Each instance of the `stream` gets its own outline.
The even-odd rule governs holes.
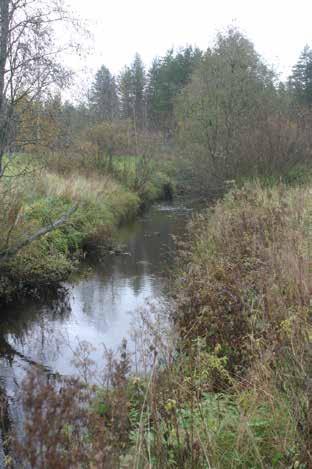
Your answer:
[[[185,233],[185,226],[193,210],[183,205],[166,203],[154,207],[134,222],[123,227],[119,230],[117,242],[124,247],[119,255],[111,254],[95,260],[86,260],[70,283],[65,284],[69,292],[61,298],[57,298],[46,303],[31,301],[8,307],[1,314],[0,339],[0,385],[1,393],[8,404],[8,419],[17,422],[19,411],[14,404],[15,396],[24,377],[29,369],[36,367],[46,373],[66,375],[75,375],[77,371],[73,362],[74,352],[84,342],[92,345],[91,359],[96,362],[103,361],[103,347],[116,352],[125,338],[131,351],[133,345],[130,331],[135,312],[148,304],[159,303],[166,300],[168,272],[174,262],[175,248],[173,237]]]

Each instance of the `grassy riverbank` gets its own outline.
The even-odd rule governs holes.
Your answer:
[[[311,451],[312,409],[310,380],[311,376],[312,319],[311,310],[311,230],[312,210],[310,185],[292,188],[282,185],[265,188],[255,182],[232,192],[212,210],[196,218],[190,226],[190,241],[182,251],[182,265],[177,284],[177,306],[175,318],[180,335],[181,355],[174,367],[167,370],[173,384],[167,388],[168,397],[175,400],[175,408],[167,422],[174,429],[170,443],[178,467],[302,467],[311,467],[312,461]],[[164,462],[164,452],[156,456]],[[189,440],[191,451],[186,458]]]
[[[189,241],[181,244],[180,264],[174,288],[175,304],[173,315],[177,331],[175,345],[171,348],[159,339],[159,333],[154,331],[157,369],[142,391],[145,396],[131,434],[135,444],[132,462],[135,467],[218,468],[260,468],[275,467],[310,468],[312,463],[312,437],[311,364],[312,344],[311,281],[311,232],[312,210],[310,184],[292,188],[282,184],[265,187],[258,183],[252,183],[231,192],[212,209],[195,217],[189,227]],[[130,407],[130,421],[134,410]]]
[[[1,216],[0,225],[1,230],[0,241],[1,246],[6,248],[14,245],[20,240],[26,238],[42,227],[47,226],[64,214],[72,207],[77,205],[77,209],[65,224],[24,248],[11,260],[1,266],[0,279],[0,300],[9,301],[26,294],[39,294],[40,290],[64,280],[73,269],[77,260],[91,248],[102,246],[110,247],[116,230],[120,224],[135,217],[142,208],[156,200],[166,197],[171,187],[170,179],[166,174],[156,171],[139,185],[135,186],[136,169],[132,162],[131,172],[125,163],[122,167],[122,174],[105,172],[71,170],[62,174],[51,169],[38,169],[37,165],[32,164],[21,168],[16,164],[12,171],[23,173],[19,178],[8,178],[1,186],[1,197],[4,209]]]
[[[231,192],[212,209],[195,217],[189,227],[189,241],[181,244],[180,264],[175,285],[175,306],[173,314],[178,334],[174,349],[159,345],[159,338],[155,341],[160,368],[145,387],[145,402],[142,406],[140,421],[135,425],[136,444],[135,467],[220,468],[259,468],[276,467],[309,468],[312,464],[312,445],[311,357],[312,351],[311,275],[311,223],[312,219],[311,186],[292,187],[276,184],[269,188],[253,182]]]

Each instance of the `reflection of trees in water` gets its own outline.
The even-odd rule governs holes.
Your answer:
[[[51,299],[49,305],[37,303],[30,301],[19,306],[9,308],[2,317],[0,328],[0,358],[7,360],[12,366],[12,361],[17,357],[27,360],[23,348],[27,348],[27,344],[31,341],[32,344],[36,344],[41,350],[46,349],[46,344],[57,343],[60,339],[58,331],[54,330],[56,326],[67,320],[71,313],[71,309],[68,290],[62,289]]]
[[[47,379],[55,374],[52,371],[41,363],[33,359],[19,350],[27,340],[27,338],[32,332],[39,322],[40,337],[36,336],[37,339],[42,338],[39,342],[41,347],[45,347],[46,343],[46,337],[49,336],[51,341],[51,330],[47,329],[44,325],[48,317],[48,321],[61,320],[63,322],[70,312],[68,299],[63,296],[53,300],[50,308],[46,307],[42,308],[29,305],[22,311],[15,311],[13,315],[2,319],[0,331],[0,373],[3,378],[0,387],[0,446],[2,450],[2,455],[0,455],[0,466],[2,457],[9,456],[11,450],[7,441],[12,429],[12,421],[14,421],[14,426],[21,423],[15,417],[20,419],[21,411],[20,405],[16,395],[21,384],[19,383],[15,374],[14,366],[17,361],[22,364],[23,368],[29,370],[34,369],[47,376]],[[9,397],[13,390],[14,398]],[[14,386],[12,390],[12,382]]]
[[[70,296],[68,290],[64,289],[60,289],[52,298],[50,298],[48,303],[42,302],[28,301],[20,305],[15,305],[7,308],[6,311],[1,314],[0,335],[9,334],[13,337],[22,340],[27,337],[34,324],[38,323],[41,318],[45,318],[52,322],[54,321],[63,322],[67,320],[71,313]]]
[[[0,445],[3,453],[0,457],[0,465],[2,462],[2,467],[4,467],[4,461],[1,461],[1,459],[6,458],[10,456],[10,448],[7,442],[12,429],[12,423],[10,415],[10,406],[9,399],[7,395],[5,387],[0,384],[0,410],[1,414],[0,423],[0,430],[1,434],[0,439],[1,445]]]
[[[143,276],[144,275],[136,275],[132,277],[131,278],[129,281],[132,289],[135,295],[138,296],[142,290]]]
[[[120,298],[120,293],[126,285],[126,279],[119,277],[117,272],[112,271],[110,275],[103,278],[102,274],[98,272],[89,279],[81,281],[74,289],[74,309],[81,310],[83,314],[91,319],[98,322],[99,332],[108,325],[111,318],[115,313],[115,310],[118,306],[118,301]]]
[[[19,405],[15,397],[20,385],[15,369],[16,363],[21,364],[20,374],[21,379],[23,375],[23,370],[27,369],[29,370],[34,369],[48,377],[55,375],[51,370],[30,356],[23,350],[25,345],[31,340],[32,344],[35,343],[42,349],[50,348],[50,344],[54,342],[56,345],[61,339],[58,330],[53,330],[52,324],[60,324],[67,320],[71,313],[70,299],[68,291],[64,289],[60,289],[54,296],[49,295],[48,304],[42,302],[28,301],[22,304],[9,307],[1,314],[0,335],[0,374],[1,378],[0,391],[0,446],[2,450],[2,456],[0,454],[0,466],[1,464],[1,458],[9,454],[9,448],[4,443],[11,430],[12,422],[16,413],[19,418],[20,411]],[[12,391],[15,398],[9,397]]]
[[[123,231],[127,245],[126,250],[131,254],[130,256],[106,257],[101,264],[97,265],[95,277],[80,282],[74,295],[78,295],[85,314],[95,319],[99,317],[103,322],[103,313],[104,309],[108,320],[119,312],[115,309],[119,307],[120,295],[126,294],[126,289],[130,288],[134,295],[138,296],[147,289],[151,295],[159,295],[159,281],[165,270],[169,251],[173,249],[172,232],[178,233],[185,229],[185,217],[180,217],[178,221],[173,215],[155,211],[150,215],[135,223]],[[2,316],[0,327],[0,356],[4,356],[1,350],[1,341],[5,340],[24,354],[34,346],[36,350],[36,356],[43,357],[47,353],[57,355],[66,339],[61,333],[61,324],[68,319],[71,313],[70,296],[65,290],[61,290],[55,297],[50,298],[48,303],[31,302],[9,309]],[[150,277],[155,275],[155,281]]]
[[[83,305],[83,312],[93,318],[103,315],[103,309],[108,319],[116,313],[115,308],[120,299],[120,295],[124,295],[128,286],[136,297],[148,290],[152,296],[159,295],[160,282],[162,278],[166,277],[174,252],[174,243],[171,234],[178,234],[185,231],[186,215],[177,216],[173,213],[168,213],[155,210],[149,215],[121,229],[120,243],[125,245],[125,251],[131,255],[105,256],[100,263],[95,262],[93,266],[96,274],[88,280],[83,280],[79,285],[79,300]]]
[[[102,263],[96,266],[96,270],[103,283],[110,284],[112,289],[114,285],[120,285],[123,278],[130,282],[131,287],[136,295],[140,294],[144,288],[146,276],[156,275],[158,277],[166,274],[174,248],[174,243],[172,239],[173,230],[177,233],[184,230],[185,224],[182,217],[182,223],[177,223],[177,220],[161,212],[152,212],[152,215],[145,218],[123,229],[123,235],[121,238],[121,243],[125,242],[126,246],[125,250],[132,255],[128,256],[106,256]]]
[[[21,382],[17,382],[14,372],[13,366],[14,360],[19,359],[23,364],[27,366],[28,370],[35,370],[41,374],[48,383],[51,378],[53,379],[58,376],[47,367],[28,357],[14,348],[2,335],[0,338],[0,352],[2,364],[3,365],[4,360],[10,366],[11,372],[11,379],[14,383],[13,398],[12,393],[12,389],[10,390],[7,382],[3,378],[0,387],[0,467],[4,467],[4,458],[14,455],[10,446],[10,439],[13,428],[15,433],[21,431],[23,419],[23,409],[19,397],[19,392],[21,389]],[[0,371],[1,375],[3,375],[2,365]]]

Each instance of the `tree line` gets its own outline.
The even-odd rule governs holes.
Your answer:
[[[290,75],[283,83],[257,52],[252,42],[236,29],[230,28],[226,33],[217,35],[214,45],[205,51],[188,46],[175,51],[171,49],[162,57],[155,58],[150,68],[146,69],[139,55],[115,77],[104,64],[99,68],[87,93],[87,100],[77,105],[62,103],[59,97],[44,105],[54,115],[57,107],[59,124],[56,138],[52,139],[57,148],[76,147],[76,154],[82,153],[108,157],[110,168],[114,154],[143,154],[149,141],[152,146],[157,142],[159,148],[173,149],[185,176],[192,186],[204,191],[206,186],[220,188],[228,180],[252,176],[268,176],[274,174],[284,174],[300,163],[306,163],[310,156],[311,139],[309,135],[309,126],[311,121],[312,87],[312,50],[306,45]],[[84,136],[80,140],[81,148],[77,150],[77,135]]]
[[[196,177],[198,186],[205,186],[208,173],[209,184],[245,175],[285,170],[307,157],[309,112],[312,102],[312,50],[306,45],[287,81],[282,82],[256,51],[253,44],[235,28],[217,36],[214,45],[204,51],[190,46],[176,50],[170,49],[164,56],[155,58],[150,67],[146,68],[139,54],[115,77],[105,64],[100,67],[91,83],[86,85],[86,98],[79,103],[63,102],[61,97],[62,89],[70,85],[71,73],[60,61],[61,52],[74,45],[58,44],[54,24],[62,23],[78,29],[78,22],[69,16],[61,0],[45,1],[1,0],[0,63],[0,176],[5,170],[4,155],[13,155],[17,152],[48,154],[63,167],[75,153],[78,162],[93,162],[97,167],[105,161],[104,168],[111,168],[113,156],[117,154],[142,154],[150,151],[151,146],[171,148],[183,164],[183,171],[189,178]]]
[[[174,110],[176,99],[182,91],[194,77],[194,73],[207,62],[207,57],[212,55],[212,48],[205,51],[189,46],[175,51],[171,49],[162,57],[158,57],[153,60],[151,67],[147,70],[139,54],[136,54],[132,63],[124,67],[119,75],[114,76],[106,66],[102,65],[96,74],[88,95],[88,107],[95,120],[110,121],[117,119],[134,119],[137,127],[168,132],[172,131],[174,126]],[[252,68],[258,62],[260,76],[266,81],[271,80],[271,84],[284,91],[295,101],[307,105],[312,104],[312,49],[306,45],[286,82],[277,82],[277,77],[264,63],[256,53],[253,44],[237,31],[232,29],[228,31],[228,38],[219,34],[214,52],[223,56],[223,68],[221,72],[226,72],[227,63],[233,68],[242,66],[242,61],[246,59]],[[212,62],[206,69],[213,68]],[[266,69],[267,76],[263,77]]]
[[[287,81],[282,82],[256,51],[253,44],[236,29],[230,28],[226,33],[218,35],[213,46],[204,51],[190,46],[168,51],[164,56],[155,58],[150,67],[146,68],[139,54],[115,77],[104,64],[99,68],[92,83],[86,85],[87,99],[77,103],[63,102],[61,98],[62,89],[71,85],[71,72],[62,64],[61,52],[79,48],[78,43],[60,44],[54,26],[60,23],[78,30],[80,25],[68,12],[61,0],[1,0],[0,55],[0,177],[5,169],[4,156],[24,151],[29,153],[50,151],[54,154],[64,154],[74,147],[76,153],[137,153],[143,150],[138,143],[148,134],[153,142],[156,134],[164,144],[175,145],[176,154],[188,153],[191,165],[195,154],[197,167],[205,160],[210,160],[210,170],[217,179],[223,171],[230,178],[233,157],[243,159],[243,153],[255,154],[255,146],[261,143],[261,134],[267,126],[267,135],[280,128],[284,142],[296,137],[294,130],[287,133],[284,125],[291,120],[291,129],[302,129],[312,102],[312,49],[306,45]],[[261,164],[266,164],[263,147],[261,156],[258,150],[252,162],[260,169]]]
[[[117,119],[130,119],[138,129],[161,130],[169,133],[173,125],[173,119],[174,99],[189,81],[194,70],[202,56],[202,52],[189,46],[176,51],[170,49],[164,57],[154,59],[152,65],[148,71],[146,69],[139,54],[136,54],[132,63],[124,68],[118,76],[114,77],[105,65],[101,66],[96,75],[88,94],[88,107],[93,118],[98,121],[111,121]]]

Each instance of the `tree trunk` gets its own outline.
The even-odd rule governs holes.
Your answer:
[[[79,205],[76,205],[71,208],[57,220],[46,226],[41,228],[37,232],[21,241],[17,244],[15,246],[11,247],[0,253],[0,265],[6,261],[10,258],[15,256],[21,249],[27,246],[36,240],[42,237],[48,233],[58,228],[66,223],[70,217],[77,209]]]
[[[108,159],[109,157],[108,165],[108,169],[111,173],[113,170],[113,153],[112,148],[109,148],[108,151]]]
[[[3,158],[5,149],[6,141],[5,137],[6,115],[6,107],[5,84],[5,78],[8,47],[9,21],[9,0],[0,0],[0,177],[3,176]]]

